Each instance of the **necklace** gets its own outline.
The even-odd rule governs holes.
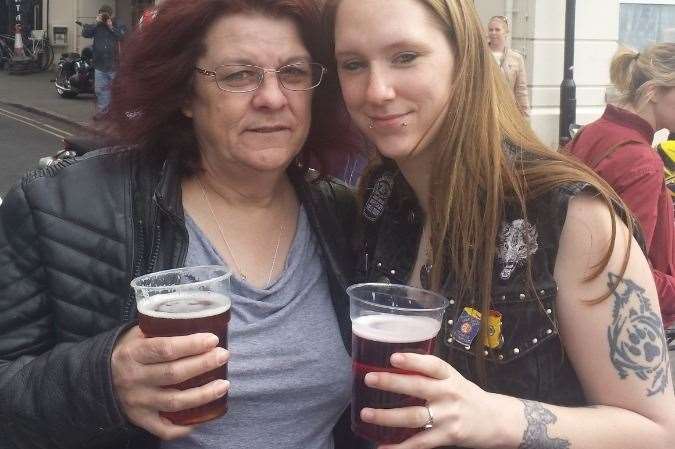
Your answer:
[[[211,203],[209,199],[204,185],[201,180],[200,176],[197,176],[197,180],[201,188],[203,198],[208,207],[213,219],[216,224],[222,239],[225,244],[237,271],[242,280],[247,281],[247,277],[241,268],[229,243],[225,236],[222,226],[217,218]],[[283,221],[281,221],[277,240],[270,270],[265,288],[269,287],[273,273],[275,268],[278,255],[278,251],[280,246],[280,241],[285,227]]]

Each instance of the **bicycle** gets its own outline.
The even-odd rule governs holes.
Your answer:
[[[14,56],[13,45],[11,47],[5,40],[5,35],[0,35],[0,69],[2,69],[11,61]]]
[[[48,69],[53,62],[54,56],[54,51],[44,30],[33,30],[28,38],[24,38],[24,51],[25,55],[35,62],[40,71],[44,71]],[[10,35],[0,34],[0,49],[2,52],[2,59],[5,63],[9,61],[15,56],[13,51],[15,38]]]

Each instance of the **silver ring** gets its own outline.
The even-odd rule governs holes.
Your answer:
[[[426,422],[422,427],[424,430],[428,430],[432,428],[433,428],[434,421],[434,417],[431,409],[429,405],[425,403],[424,407],[426,410],[428,414],[428,418]]]

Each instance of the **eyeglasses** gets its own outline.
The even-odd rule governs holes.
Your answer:
[[[213,72],[200,67],[194,67],[200,74],[214,78],[219,89],[235,93],[243,93],[255,91],[261,86],[267,73],[275,73],[280,84],[285,89],[293,91],[306,91],[316,88],[321,82],[327,70],[323,65],[318,63],[298,62],[273,69],[265,68],[254,65],[241,64],[241,65],[228,64],[217,67]]]

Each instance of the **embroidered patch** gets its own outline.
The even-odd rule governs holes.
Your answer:
[[[516,268],[522,266],[526,260],[528,256],[534,254],[538,249],[538,234],[535,226],[523,219],[517,219],[510,223],[504,222],[499,233],[499,245],[497,251],[498,260],[504,265],[500,273],[500,278],[503,280],[509,279]]]
[[[394,173],[390,172],[385,172],[376,181],[364,206],[363,213],[364,217],[371,222],[375,222],[379,216],[383,213],[386,204],[392,193],[394,182]]]
[[[462,313],[453,327],[452,332],[453,339],[468,349],[472,344],[480,330],[482,313],[470,307],[465,307]],[[492,349],[496,349],[502,346],[504,341],[502,333],[502,314],[495,310],[490,310],[488,321],[488,330],[484,345]]]
[[[480,313],[469,307],[465,307],[453,327],[452,334],[454,340],[466,347],[470,347],[480,330]]]

